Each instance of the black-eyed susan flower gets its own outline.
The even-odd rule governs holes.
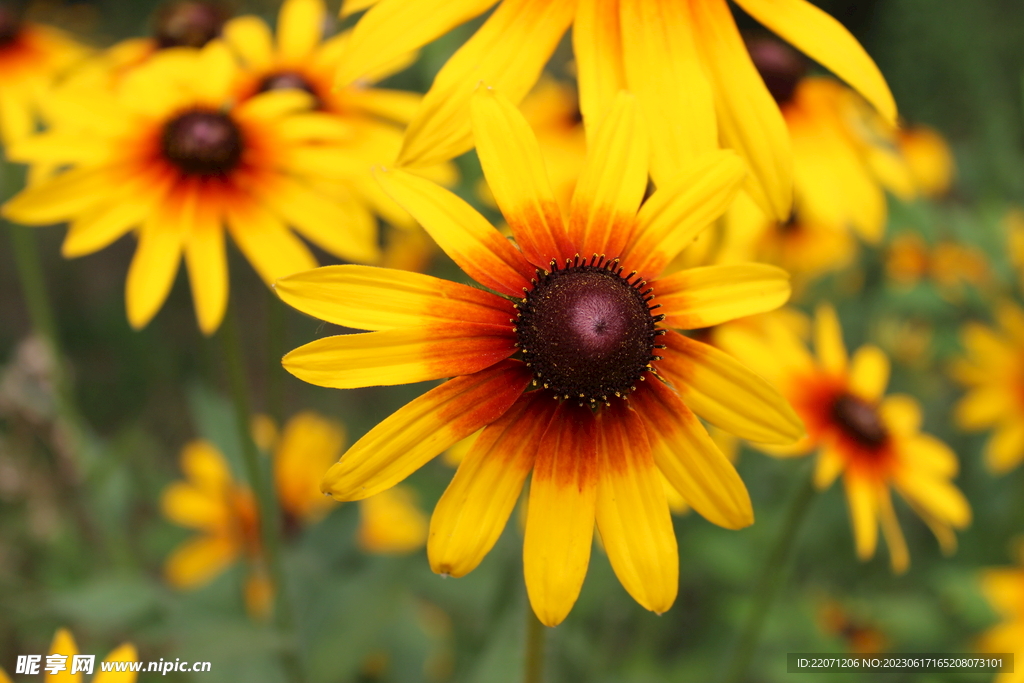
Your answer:
[[[586,573],[596,521],[611,563],[624,587],[642,606],[660,613],[672,606],[678,587],[678,555],[661,473],[694,509],[721,526],[738,529],[754,521],[749,496],[733,466],[714,444],[696,414],[748,438],[779,443],[792,442],[802,434],[798,419],[773,388],[727,355],[670,329],[704,327],[727,319],[777,307],[789,296],[788,277],[776,267],[753,265],[693,269],[660,279],[664,266],[727,207],[744,175],[742,163],[732,152],[714,152],[659,189],[640,207],[648,179],[648,145],[633,96],[622,93],[596,135],[566,217],[562,216],[549,185],[537,141],[512,102],[483,87],[472,104],[475,141],[485,175],[515,239],[509,241],[466,203],[438,185],[397,169],[378,174],[385,189],[421,223],[442,248],[482,289],[418,274],[357,266],[332,266],[286,278],[275,286],[284,301],[317,318],[372,332],[324,338],[288,353],[283,365],[301,379],[324,386],[346,388],[452,378],[393,413],[354,444],[324,478],[321,488],[339,500],[359,500],[392,487],[438,454],[482,428],[432,515],[427,551],[434,572],[461,577],[477,566],[499,536],[532,470],[524,546],[525,577],[533,609],[545,625],[560,623],[573,606]]]
[[[200,330],[209,335],[218,328],[226,307],[229,286],[224,227],[266,283],[317,265],[311,251],[289,228],[340,258],[361,262],[375,261],[379,256],[374,222],[352,220],[347,198],[330,195],[315,184],[327,168],[357,164],[332,144],[350,133],[344,124],[307,110],[313,103],[308,93],[273,90],[233,106],[237,66],[228,48],[217,40],[200,51],[182,48],[163,51],[126,75],[114,92],[76,99],[77,121],[60,124],[9,149],[12,158],[32,163],[67,166],[65,170],[24,190],[2,207],[2,214],[13,221],[36,225],[70,221],[62,254],[71,258],[98,251],[128,232],[135,232],[139,243],[127,275],[126,296],[128,320],[135,329],[145,326],[162,306],[184,255]]]
[[[7,145],[32,133],[36,130],[41,103],[57,76],[86,53],[83,47],[59,30],[46,26],[22,20],[13,2],[0,2],[0,143]]]
[[[1018,466],[1024,458],[1024,311],[1012,303],[1003,300],[996,308],[997,329],[975,322],[967,324],[960,333],[965,356],[956,360],[952,368],[953,376],[969,390],[956,406],[954,416],[959,428],[971,431],[994,430],[985,447],[985,462],[992,472],[1002,474]]]
[[[977,651],[985,653],[1014,653],[1020,656],[1022,643],[1024,643],[1024,553],[1019,548],[1016,567],[989,568],[982,571],[980,578],[981,591],[990,605],[999,617],[1000,622],[982,634],[977,643]],[[1019,683],[1024,680],[1024,669],[1018,665],[1013,673],[1002,673],[994,679],[996,683]]]
[[[789,217],[792,189],[791,155],[788,137],[779,111],[753,66],[726,0],[502,0],[474,36],[451,57],[436,77],[408,131],[397,163],[414,167],[450,158],[471,148],[470,97],[478,82],[487,81],[517,103],[529,92],[566,30],[572,25],[582,114],[590,132],[597,129],[619,89],[635,92],[656,144],[651,146],[651,173],[656,183],[666,183],[695,158],[722,145],[737,150],[752,169],[747,188],[769,214],[781,221]],[[418,0],[356,0],[343,4],[343,15],[370,7],[354,29],[350,48],[340,61],[338,83],[347,85],[410,49],[417,48],[495,5],[495,0],[477,0],[440,4]],[[739,0],[740,8],[859,90],[891,123],[896,121],[896,106],[882,75],[860,45],[840,23],[805,0]]]
[[[822,306],[817,310],[814,332],[816,358],[812,357],[804,343],[781,324],[767,324],[754,336],[743,325],[717,331],[716,343],[733,353],[778,386],[806,425],[808,435],[793,447],[769,447],[764,450],[777,456],[801,456],[818,451],[814,480],[817,489],[826,489],[842,474],[858,558],[865,562],[875,554],[879,525],[888,544],[893,571],[900,573],[909,568],[909,552],[892,503],[891,490],[895,490],[933,531],[945,553],[956,550],[955,529],[965,528],[971,520],[971,510],[964,496],[950,481],[958,473],[958,461],[951,449],[935,437],[919,432],[922,418],[919,404],[907,395],[884,396],[890,369],[888,358],[877,346],[863,345],[849,359],[838,318],[830,306]]]

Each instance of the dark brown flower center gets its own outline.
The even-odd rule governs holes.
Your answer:
[[[781,105],[790,101],[799,82],[807,73],[807,63],[803,56],[788,45],[774,38],[766,36],[755,36],[746,38],[747,49],[755,65],[776,102]]]
[[[610,396],[625,396],[633,390],[658,357],[654,355],[656,337],[665,332],[656,328],[664,316],[652,314],[651,289],[645,289],[646,282],[632,273],[624,277],[617,261],[595,256],[588,261],[568,260],[561,270],[555,261],[550,262],[551,271],[538,271],[534,286],[516,306],[519,312],[515,330],[524,360],[534,373],[535,383],[554,392],[558,397],[591,404],[608,403]]]
[[[228,114],[210,110],[193,110],[180,115],[166,124],[162,138],[162,149],[166,158],[186,173],[201,175],[223,175],[234,169],[240,161],[243,147],[242,134]]]
[[[155,23],[155,38],[161,48],[180,47],[200,48],[219,36],[230,14],[224,6],[217,2],[197,0],[181,0],[164,5],[158,12]]]
[[[18,15],[13,6],[4,3],[0,3],[0,47],[6,45],[15,41],[20,31],[20,23]]]
[[[831,409],[832,418],[846,436],[863,446],[870,449],[875,449],[885,444],[888,439],[888,432],[878,413],[876,406],[850,394],[842,394],[834,400]]]
[[[316,90],[302,74],[294,71],[286,71],[269,75],[261,81],[258,90],[260,93],[274,90],[295,89],[304,91],[312,95],[316,98],[318,107],[320,101]]]

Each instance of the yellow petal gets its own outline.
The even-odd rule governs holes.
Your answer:
[[[656,380],[650,380],[629,398],[643,420],[656,464],[669,482],[697,512],[713,523],[725,528],[740,529],[753,523],[754,515],[750,498],[745,485],[732,464],[719,449],[696,417],[671,388]]]
[[[477,324],[509,328],[508,320],[514,316],[514,311],[504,299],[479,289],[422,274],[391,269],[352,265],[324,267],[284,278],[275,283],[275,290],[283,301],[309,315],[345,327],[373,330],[420,328],[426,326],[467,321]]]
[[[75,218],[70,226],[62,246],[62,255],[68,259],[92,253],[106,247],[143,222],[148,214],[153,211],[155,202],[149,197],[129,193],[106,205],[100,206]]]
[[[162,514],[170,521],[182,526],[213,531],[227,529],[229,522],[230,512],[225,501],[223,493],[204,491],[186,482],[178,481],[170,484],[162,491],[160,502]]]
[[[564,258],[576,251],[566,237],[561,214],[553,193],[537,139],[523,115],[501,94],[490,88],[479,88],[472,101],[471,109],[475,142],[485,178],[497,204],[524,254],[535,266],[547,268],[550,260]]]
[[[452,158],[471,149],[470,99],[479,82],[483,82],[501,92],[512,102],[517,103],[529,92],[571,22],[576,0],[503,0],[483,25],[448,61],[438,74],[424,98],[418,114],[409,125],[397,163],[404,166],[429,166]],[[386,5],[385,0],[367,15]],[[430,12],[438,13],[435,6]]]
[[[66,171],[50,180],[24,189],[3,205],[0,214],[11,221],[33,225],[45,225],[70,219],[78,214],[89,210],[109,200],[114,190],[112,175],[109,168],[82,167]]]
[[[738,151],[752,170],[745,188],[768,215],[779,221],[786,221],[791,213],[793,194],[793,154],[786,125],[779,110],[752,61],[725,0],[703,0],[690,3],[694,18],[694,32],[713,86],[718,114],[719,136],[723,144]]]
[[[133,328],[140,329],[148,323],[161,307],[172,287],[181,257],[183,237],[187,227],[179,222],[187,210],[176,211],[166,204],[155,208],[138,233],[138,245],[128,271],[126,285],[126,301],[128,320]]]
[[[370,386],[384,386],[432,380],[475,373],[515,354],[514,338],[510,330],[502,334],[495,334],[489,329],[464,323],[451,328],[389,330],[327,337],[311,342],[288,353],[281,361],[285,369],[303,381],[320,386],[343,389]]]
[[[898,476],[896,484],[901,495],[938,520],[957,528],[964,528],[970,523],[972,515],[970,505],[960,490],[947,480],[935,477],[927,473],[904,470]]]
[[[594,529],[598,479],[596,428],[591,410],[565,401],[557,409],[538,449],[530,491],[523,551],[524,573],[530,603],[539,620],[547,626],[556,626],[566,617],[577,599],[589,564]]]
[[[989,384],[983,385],[968,392],[956,405],[954,411],[954,416],[959,427],[966,430],[975,431],[988,428],[1000,421],[1008,411],[1007,407],[1012,404],[1012,398],[1004,386]]]
[[[556,405],[539,391],[523,395],[501,418],[484,429],[472,445],[438,503],[431,518],[427,550],[432,570],[439,574],[461,577],[473,570],[490,550],[501,534],[518,499],[524,482],[531,469],[543,435]]]
[[[126,667],[124,671],[117,671],[115,666],[112,671],[103,671],[102,666],[97,666],[95,675],[92,679],[92,683],[134,683],[138,677],[138,672]],[[108,654],[103,662],[139,662],[138,652],[132,643],[123,643]]]
[[[453,28],[486,11],[497,0],[449,0],[442,5],[426,3],[415,0],[380,0],[361,18],[352,33],[350,41],[336,77],[336,86],[346,86],[394,59],[433,41]],[[343,12],[345,16],[370,5],[364,0],[355,0],[356,4],[350,9],[353,0],[347,0]]]
[[[670,0],[620,0],[621,40],[626,79],[630,91],[636,94],[653,142],[651,158],[651,173],[657,185],[670,182],[686,163],[718,147],[718,135],[712,89],[695,44],[692,17],[687,3]]]
[[[314,521],[325,513],[335,502],[324,496],[319,489],[319,482],[322,476],[340,456],[346,437],[343,426],[312,411],[302,411],[288,421],[274,454],[273,462],[275,487],[283,510],[294,517],[306,521]]]
[[[959,464],[956,456],[952,449],[939,439],[927,434],[916,434],[904,440],[903,459],[911,470],[919,471],[933,476],[947,479],[955,477],[959,470]]]
[[[876,513],[876,487],[874,483],[859,476],[847,475],[844,480],[850,517],[853,530],[857,556],[862,561],[866,561],[874,555],[877,544],[878,524]]]
[[[815,348],[822,367],[829,373],[841,374],[846,372],[847,366],[847,354],[838,317],[835,312],[834,308],[827,304],[818,305],[815,316],[814,337]]]
[[[441,452],[482,427],[498,419],[516,400],[530,381],[531,375],[521,362],[504,361],[484,371],[450,380],[412,401],[381,422],[353,445],[327,473],[321,483],[321,490],[340,500],[357,500],[371,496],[396,484]]]
[[[831,486],[839,474],[841,474],[846,464],[846,459],[835,447],[827,446],[820,452],[815,466],[814,477],[814,485],[819,490],[824,490]]]
[[[584,167],[571,200],[568,231],[570,240],[584,258],[596,254],[614,258],[621,255],[633,229],[638,208],[646,190],[648,179],[649,141],[638,111],[635,97],[625,92],[620,92],[592,138]]]
[[[887,429],[893,433],[909,437],[916,436],[920,428],[922,418],[920,404],[912,397],[900,394],[892,394],[884,398],[879,405],[879,413]]]
[[[895,574],[902,574],[908,569],[910,562],[909,553],[906,542],[892,506],[891,497],[887,489],[878,496],[878,514],[884,536],[889,549],[892,569]]]
[[[890,369],[889,359],[883,351],[874,345],[864,345],[857,349],[853,356],[850,369],[850,390],[862,398],[870,402],[874,402],[881,399],[888,384]]]
[[[213,106],[223,106],[230,95],[232,84],[238,71],[238,64],[229,47],[221,40],[210,41],[200,52],[197,61],[200,77],[196,78],[189,78],[187,82],[194,92],[202,98],[205,104]]]
[[[597,416],[598,438],[598,483],[596,507],[596,520],[606,552],[616,574],[623,586],[642,607],[661,615],[673,605],[678,591],[679,575],[679,556],[674,530],[661,476],[652,456],[644,422],[625,402],[616,401],[611,408],[603,410]]]
[[[656,367],[674,386],[685,404],[703,418],[727,431],[754,442],[770,444],[788,444],[794,442],[805,434],[802,423],[788,403],[775,388],[727,354],[709,345],[695,341],[675,332],[670,332],[661,338],[668,347],[661,354],[665,357]]]
[[[235,560],[238,554],[238,549],[233,541],[227,536],[207,536],[203,535],[183,543],[173,551],[166,561],[164,569],[166,579],[173,587],[186,590],[197,588],[209,582]]]
[[[65,628],[60,628],[56,631],[50,647],[49,653],[63,655],[67,657],[65,670],[55,674],[44,672],[44,682],[49,683],[81,683],[82,679],[81,671],[71,675],[71,658],[79,653],[75,640],[71,633]],[[41,666],[45,668],[45,659],[44,659]]]
[[[279,89],[260,93],[242,102],[232,110],[232,115],[241,121],[264,122],[270,122],[295,113],[308,110],[314,106],[315,101],[312,95],[304,91],[296,89]]]
[[[406,124],[412,120],[422,101],[422,95],[418,93],[378,88],[346,91],[345,97],[353,107],[374,115],[383,118],[399,123]]]
[[[359,545],[364,551],[381,554],[402,554],[414,551],[422,547],[427,539],[428,525],[426,514],[416,505],[414,491],[406,486],[398,485],[368,498],[359,501],[360,513],[360,523],[357,535]]]
[[[790,297],[789,273],[777,267],[754,263],[708,266],[684,270],[657,281],[654,288],[655,302],[663,307],[657,312],[666,314],[665,325],[680,329],[696,329],[714,326],[727,321],[773,310],[784,304]]]
[[[340,12],[340,17],[344,19],[354,14],[367,9],[379,2],[381,0],[343,0]]]
[[[255,72],[262,72],[271,66],[273,48],[272,43],[272,36],[269,28],[263,20],[255,16],[241,16],[229,20],[225,25],[222,31],[222,37],[239,56],[247,68]]]
[[[451,192],[429,181],[401,170],[379,171],[375,174],[382,187],[400,205],[412,214],[444,251],[469,275],[482,285],[508,295],[521,296],[522,289],[528,285],[534,271],[521,253],[474,209]]]
[[[985,446],[985,462],[990,471],[997,474],[1004,474],[1019,465],[1024,458],[1024,422],[1018,421],[1014,422],[1008,421],[998,427]]]
[[[227,215],[228,227],[235,242],[260,276],[269,285],[283,277],[314,268],[317,264],[315,258],[307,247],[289,231],[280,219],[253,199],[247,199],[244,204],[229,207]]]
[[[737,0],[738,4],[758,21],[845,81],[871,102],[890,125],[897,126],[897,114],[895,101],[880,71],[855,38],[835,19],[805,0]]]
[[[619,91],[628,89],[623,63],[619,0],[579,0],[572,36],[578,74],[579,104],[588,133],[596,131]]]
[[[189,443],[183,448],[181,456],[181,466],[189,481],[204,492],[216,495],[221,494],[226,488],[232,484],[232,476],[225,458],[215,446],[206,440],[198,440]]]
[[[287,63],[300,65],[308,58],[322,39],[327,13],[327,9],[323,0],[285,0],[279,11],[277,33],[278,50],[281,60]]]
[[[746,169],[742,162],[733,152],[716,152],[707,153],[683,165],[674,177],[664,181],[640,209],[633,234],[625,249],[623,261],[629,263],[629,270],[635,269],[646,278],[652,279],[661,274],[665,267],[703,231],[723,214],[733,201],[740,183],[746,174]]]
[[[196,226],[186,243],[184,251],[196,314],[200,330],[208,336],[214,333],[219,326],[225,312],[228,299],[228,268],[223,229],[217,216],[210,216],[211,220]]]

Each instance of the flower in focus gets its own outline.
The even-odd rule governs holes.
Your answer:
[[[40,107],[57,76],[86,54],[86,50],[63,32],[47,26],[22,21],[14,3],[0,0],[0,143],[6,146],[35,132]]]
[[[1024,552],[1018,551],[1018,567],[985,568],[980,577],[981,590],[989,604],[1000,617],[1001,622],[982,634],[977,643],[977,650],[984,653],[1019,653],[1021,645],[1024,641]],[[1017,666],[1014,673],[1003,673],[996,677],[995,683],[1019,683],[1024,680],[1024,668]]]
[[[84,679],[83,671],[76,669],[75,673],[71,673],[75,665],[74,657],[80,654],[77,644],[72,634],[66,628],[58,628],[51,643],[48,656],[42,660],[40,668],[47,681],[66,681],[70,683],[82,683]],[[91,682],[96,683],[134,683],[138,677],[137,671],[103,671],[101,663],[93,661]],[[138,662],[138,654],[134,645],[126,642],[116,648],[108,654],[102,663],[117,662]],[[52,657],[56,664],[64,666],[52,672],[47,670]],[[8,679],[0,667],[0,682],[8,683]]]
[[[573,44],[579,76],[580,106],[591,139],[620,89],[635,92],[652,135],[650,170],[656,184],[667,183],[696,158],[722,145],[737,150],[752,170],[746,187],[760,206],[773,218],[784,221],[790,213],[792,180],[790,144],[781,115],[753,64],[725,0],[619,0],[502,0],[471,39],[452,56],[438,74],[410,126],[397,164],[407,166],[429,165],[455,156],[471,148],[470,99],[479,81],[488,82],[517,103],[529,92],[570,24],[573,28]],[[343,16],[370,7],[354,29],[351,44],[341,60],[337,78],[340,85],[350,84],[401,54],[424,45],[496,4],[494,0],[437,4],[420,0],[347,0],[343,6]],[[880,71],[850,33],[836,20],[804,0],[738,0],[741,9],[860,91],[892,125],[896,121],[896,105]]]
[[[284,301],[317,318],[371,332],[322,338],[287,354],[283,365],[299,379],[338,389],[452,378],[387,417],[351,447],[324,477],[321,488],[339,500],[359,500],[390,488],[437,455],[482,428],[432,515],[427,550],[434,572],[459,577],[474,569],[499,537],[532,470],[524,545],[525,578],[532,607],[543,623],[554,626],[565,618],[578,596],[589,561],[595,521],[616,574],[628,592],[647,609],[662,613],[674,603],[678,582],[678,554],[661,475],[700,513],[721,527],[742,528],[754,520],[747,488],[695,415],[758,442],[791,443],[802,435],[798,419],[773,388],[727,355],[670,329],[700,328],[781,305],[789,295],[788,277],[775,267],[751,264],[694,269],[658,279],[666,264],[727,207],[744,175],[741,161],[731,152],[711,152],[640,205],[647,186],[649,152],[634,97],[623,92],[596,134],[565,219],[554,199],[536,138],[512,102],[486,87],[472,101],[475,141],[485,175],[515,240],[511,243],[465,202],[440,186],[400,170],[384,171],[377,176],[388,193],[415,217],[462,270],[488,291],[423,275],[361,266],[332,266],[285,278],[275,288]]]
[[[372,220],[371,208],[394,225],[415,229],[415,222],[381,191],[370,172],[371,166],[391,162],[400,150],[404,125],[412,118],[423,96],[417,93],[370,87],[374,83],[411,64],[417,55],[412,51],[399,55],[359,81],[344,88],[334,88],[334,77],[339,57],[349,43],[350,34],[346,32],[324,40],[324,29],[329,19],[324,0],[286,0],[279,10],[276,41],[265,21],[255,16],[243,16],[230,20],[224,28],[225,41],[239,57],[243,66],[235,85],[235,96],[242,101],[263,92],[286,89],[301,90],[311,95],[325,125],[333,129],[347,128],[347,134],[333,141],[332,152],[338,159],[326,159],[318,169],[319,179],[326,191],[349,198],[345,205],[352,214],[346,222],[363,225]],[[451,184],[455,179],[455,169],[449,164],[440,164],[423,170],[423,174],[442,184]]]
[[[351,163],[333,144],[351,132],[343,123],[308,110],[313,98],[295,90],[266,92],[232,107],[237,66],[226,45],[216,40],[200,51],[189,49],[163,51],[126,75],[114,93],[103,91],[76,100],[76,122],[64,122],[41,134],[20,141],[8,151],[15,160],[69,168],[22,191],[1,208],[4,216],[17,222],[39,225],[70,221],[62,252],[68,258],[100,250],[130,231],[136,231],[138,243],[126,280],[127,317],[134,328],[144,327],[163,305],[184,254],[200,330],[209,335],[219,327],[227,304],[229,287],[224,227],[266,283],[317,265],[310,250],[288,227],[339,258],[367,263],[379,258],[375,224],[368,215],[351,210],[352,200],[323,193],[315,184],[327,168]]]
[[[1024,458],[1024,310],[1005,300],[996,307],[997,329],[974,322],[969,323],[962,329],[961,340],[966,354],[954,362],[952,369],[953,377],[967,388],[968,392],[955,407],[954,416],[958,427],[970,431],[993,430],[984,450],[986,464],[990,471],[999,474],[1005,473],[1019,465]]]
[[[958,472],[957,456],[942,441],[920,432],[921,412],[917,401],[905,395],[883,396],[889,377],[889,359],[876,346],[864,345],[849,359],[837,316],[831,307],[823,306],[817,311],[814,334],[817,359],[813,358],[802,341],[781,325],[767,325],[761,335],[750,334],[749,328],[739,325],[719,331],[715,341],[773,382],[791,402],[807,428],[807,436],[791,448],[765,447],[766,452],[779,456],[798,456],[819,451],[814,478],[817,489],[827,489],[840,474],[843,478],[857,553],[862,562],[875,554],[879,524],[887,541],[893,571],[903,573],[909,566],[909,552],[892,504],[891,490],[895,490],[930,527],[946,554],[956,550],[955,530],[968,526],[972,512],[962,493],[950,481]]]

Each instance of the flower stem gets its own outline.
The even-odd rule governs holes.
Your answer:
[[[265,476],[251,432],[251,413],[243,352],[234,311],[229,309],[223,321],[220,333],[225,355],[246,474],[257,500],[263,546],[275,596],[275,614],[278,628],[285,639],[285,645],[282,651],[282,661],[292,683],[301,683],[304,678],[298,652],[298,646],[283,564],[281,559],[280,516],[275,495],[269,478]]]
[[[783,582],[784,574],[793,545],[803,521],[807,515],[816,491],[813,480],[813,468],[809,464],[807,473],[797,488],[782,526],[759,579],[749,615],[731,659],[732,664],[724,680],[728,683],[740,683],[745,679],[746,673],[756,651],[759,638],[765,621],[775,596]]]
[[[545,653],[546,628],[537,618],[528,599],[526,599],[526,631],[524,665],[524,683],[540,683],[543,679],[543,673]]]
[[[268,340],[267,410],[277,425],[284,427],[284,371],[281,364],[281,359],[284,353],[286,331],[284,306],[273,291],[269,291],[268,306]]]

